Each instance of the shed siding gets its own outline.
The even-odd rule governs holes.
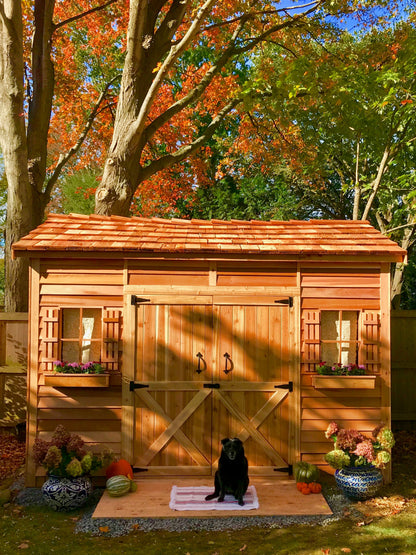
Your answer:
[[[218,261],[132,260],[126,262],[122,259],[44,259],[39,265],[39,336],[38,360],[33,361],[40,370],[37,377],[36,414],[32,411],[29,436],[31,442],[37,436],[48,439],[59,422],[82,437],[91,446],[108,446],[118,455],[121,451],[121,383],[122,359],[117,370],[113,372],[111,386],[103,389],[87,390],[72,388],[52,388],[44,385],[43,370],[57,357],[56,344],[56,328],[59,322],[58,311],[64,307],[98,307],[112,311],[107,315],[110,319],[123,308],[123,287],[128,286],[143,287],[146,291],[153,287],[166,288],[172,298],[182,287],[198,296],[208,287],[216,286],[229,289],[230,303],[239,291],[246,287],[247,297],[256,295],[260,303],[262,288],[301,287],[300,333],[301,409],[300,436],[301,459],[323,465],[323,455],[332,447],[324,436],[328,423],[335,419],[343,427],[355,427],[368,434],[388,412],[383,407],[383,379],[381,369],[383,362],[380,358],[380,299],[381,277],[386,271],[379,263],[364,264],[304,263],[272,261],[266,263],[231,260]],[[375,390],[317,390],[312,387],[311,375],[320,359],[320,310],[360,310],[360,338],[366,342],[360,353],[360,359],[369,364],[369,370],[379,375]],[[119,330],[111,332],[110,339],[122,343],[122,325]],[[28,485],[35,483],[28,469]],[[43,476],[43,470],[37,469],[37,476]]]
[[[323,265],[302,267],[300,276],[301,290],[301,400],[301,447],[302,459],[319,465],[329,471],[329,466],[324,464],[324,456],[332,447],[331,441],[326,440],[324,433],[329,423],[334,420],[343,428],[357,428],[362,432],[368,434],[386,417],[382,405],[383,379],[380,375],[382,361],[380,357],[380,307],[381,265],[350,266],[339,266],[327,267]],[[317,390],[312,385],[312,376],[316,363],[320,362],[320,314],[322,310],[355,310],[360,311],[359,339],[361,343],[359,354],[359,363],[366,364],[368,372],[378,375],[375,389],[359,390]]]
[[[101,449],[103,444],[117,454],[121,453],[121,377],[120,370],[114,370],[115,348],[120,349],[121,321],[119,317],[123,303],[123,260],[102,260],[46,259],[40,262],[39,283],[39,333],[38,366],[36,406],[36,421],[30,420],[30,438],[39,437],[48,440],[59,422],[70,431],[79,434],[86,442],[89,448]],[[58,342],[59,312],[63,307],[95,307],[103,309],[103,336],[106,348],[104,361],[112,374],[110,387],[101,389],[57,388],[45,386],[43,372],[52,369],[54,360],[58,358]],[[28,476],[29,483],[39,484],[45,471],[39,467],[36,471],[37,481],[33,482],[34,476]]]

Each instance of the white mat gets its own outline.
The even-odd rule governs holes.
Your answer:
[[[212,510],[250,510],[259,508],[259,504],[256,490],[254,486],[249,486],[244,497],[244,505],[240,506],[234,496],[230,495],[226,495],[223,502],[218,502],[216,498],[205,502],[205,496],[213,493],[213,486],[181,487],[173,486],[171,492],[171,497],[169,505],[171,509],[180,511],[191,510],[197,511]]]

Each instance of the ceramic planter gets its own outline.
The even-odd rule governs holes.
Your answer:
[[[92,486],[90,478],[86,476],[71,478],[56,477],[50,476],[45,482],[41,489],[44,500],[47,505],[57,511],[70,511],[78,508],[84,505],[88,499],[92,491]]]
[[[312,384],[315,389],[374,389],[375,385],[376,377],[375,375],[360,375],[356,376],[332,375],[312,375]]]
[[[359,467],[349,467],[338,470],[335,473],[335,478],[337,485],[341,490],[345,496],[352,499],[361,500],[367,499],[373,497],[381,486],[383,482],[383,477],[381,471],[375,467],[367,466],[363,466]]]
[[[109,387],[109,373],[95,374],[83,374],[77,373],[73,374],[65,373],[45,373],[44,375],[45,385],[55,387]]]

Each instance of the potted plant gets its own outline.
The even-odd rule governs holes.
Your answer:
[[[56,510],[72,510],[81,506],[86,502],[92,490],[90,474],[103,467],[107,467],[113,459],[112,455],[109,451],[99,455],[87,451],[85,443],[79,435],[70,433],[60,424],[55,430],[50,441],[46,441],[40,438],[35,439],[33,450],[33,457],[36,463],[42,465],[46,470],[48,478],[42,486],[42,493],[46,504]]]
[[[109,383],[109,375],[101,364],[97,362],[90,362],[82,364],[76,362],[68,363],[70,362],[54,361],[53,373],[45,372],[44,375],[45,385],[56,387],[108,387]]]
[[[320,362],[316,367],[317,374],[312,376],[312,385],[317,389],[347,388],[372,389],[375,387],[376,376],[366,374],[366,370],[364,365],[359,365],[351,363],[344,365],[340,363],[327,364],[326,362]]]
[[[346,496],[355,499],[366,499],[373,496],[381,485],[383,480],[381,470],[391,459],[390,451],[394,444],[394,437],[391,430],[382,425],[373,430],[372,437],[368,437],[356,430],[339,428],[336,422],[331,422],[325,433],[326,439],[332,439],[334,443],[334,449],[325,455],[325,461],[335,469],[335,479],[337,484]]]

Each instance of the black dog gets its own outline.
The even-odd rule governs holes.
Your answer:
[[[238,505],[244,505],[243,497],[247,490],[249,484],[247,459],[244,454],[244,448],[241,440],[237,438],[230,439],[226,438],[221,440],[223,446],[219,462],[218,469],[215,474],[215,492],[205,497],[205,501],[218,497],[218,502],[224,501],[225,494],[232,494],[238,501]]]

